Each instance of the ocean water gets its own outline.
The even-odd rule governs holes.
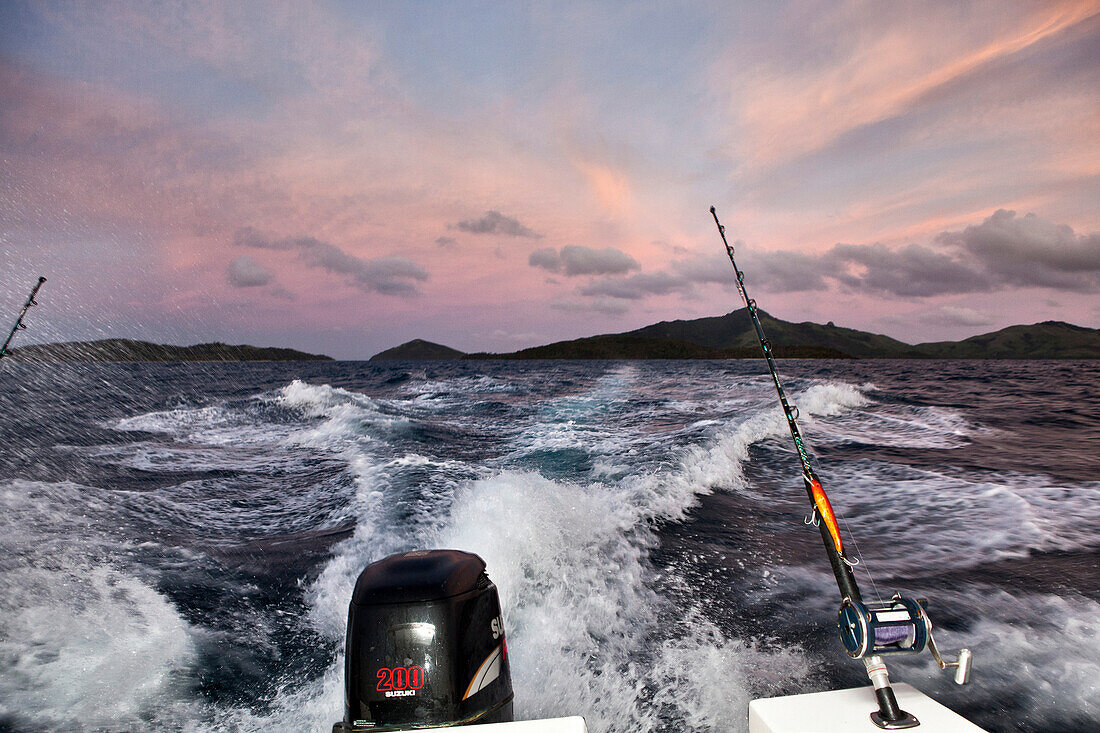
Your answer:
[[[763,362],[320,363],[34,365],[0,361],[0,731],[326,731],[342,714],[342,644],[350,588],[363,565],[397,551],[451,546],[481,554],[502,594],[519,718],[583,713],[592,732],[743,731],[751,697],[863,685],[862,666],[845,658],[834,628],[839,597],[816,531],[802,523],[808,509],[795,454]],[[780,369],[824,485],[863,561],[856,572],[866,597],[927,596],[941,648],[975,652],[973,682],[959,688],[925,656],[891,660],[892,679],[910,682],[991,731],[1097,730],[1100,721],[1100,364],[1059,362],[782,361]]]

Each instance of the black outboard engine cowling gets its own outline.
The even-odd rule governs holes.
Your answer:
[[[475,723],[507,722],[513,719],[513,694],[501,611],[496,588],[485,572],[485,563],[478,555],[454,550],[429,550],[393,555],[367,566],[359,576],[349,608],[345,672],[345,720],[334,725],[334,732],[388,730]]]

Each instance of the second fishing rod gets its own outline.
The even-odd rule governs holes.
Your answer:
[[[2,346],[0,346],[0,359],[9,354],[8,348],[16,333],[20,330],[25,330],[26,326],[22,321],[30,307],[37,305],[35,298],[40,288],[46,281],[46,277],[40,277],[26,300],[15,322]]]

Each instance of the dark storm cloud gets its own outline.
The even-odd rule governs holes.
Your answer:
[[[824,289],[828,286],[818,257],[797,252],[779,251],[764,253],[755,253],[739,240],[735,245],[735,256],[742,270],[746,272],[746,279],[759,287],[766,287],[772,292],[791,292]],[[732,287],[735,285],[735,274],[728,257],[724,252],[716,252],[672,263],[672,270],[690,283],[699,284],[715,283]]]
[[[623,300],[638,300],[653,296],[661,296],[677,293],[684,297],[691,297],[699,285],[718,284],[731,288],[735,287],[735,274],[727,256],[721,252],[671,262],[670,269],[638,274],[627,277],[605,277],[594,281],[578,289],[578,293],[587,297],[611,298]],[[806,290],[820,290],[827,287],[818,258],[800,253],[779,252],[760,255],[743,252],[743,243],[737,242],[739,264],[750,273],[746,276],[758,287],[764,287],[773,292],[784,292]]]
[[[299,259],[312,267],[347,277],[349,284],[363,291],[402,296],[414,295],[419,292],[413,281],[426,281],[429,273],[420,265],[403,257],[386,257],[366,260],[350,254],[333,245],[311,237],[297,237],[277,239],[269,239],[253,228],[245,228],[238,231],[234,238],[234,245],[263,249],[296,252]]]
[[[960,231],[942,233],[935,237],[936,248],[915,244],[893,250],[880,244],[864,245],[838,244],[817,259],[821,272],[851,290],[875,291],[894,295],[922,297],[938,295],[986,292],[1007,286],[1042,287],[1080,292],[1100,291],[1100,233],[1077,235],[1070,226],[1056,224],[1032,214],[1017,218],[1015,212],[1001,209],[977,225],[971,225]]]
[[[775,292],[823,291],[833,283],[850,292],[863,292],[914,298],[986,292],[1010,286],[1034,286],[1079,292],[1100,291],[1100,233],[1076,234],[1070,226],[1056,224],[1031,214],[1019,218],[1013,211],[999,210],[978,225],[971,225],[960,231],[944,232],[934,237],[934,246],[913,243],[896,249],[882,244],[838,244],[817,255],[788,251],[752,252],[738,242],[736,257],[746,276],[746,283]],[[724,257],[710,255],[673,263],[673,270],[690,283],[732,283],[732,269]],[[627,290],[624,285],[621,297],[644,297],[639,289]],[[610,295],[610,285],[601,289]]]
[[[826,290],[834,283],[849,291],[873,291],[904,296],[918,296],[991,290],[990,278],[956,255],[936,251],[921,245],[912,245],[896,250],[880,244],[864,245],[837,244],[822,254],[807,254],[802,252],[779,250],[756,253],[739,241],[735,246],[738,265],[745,274],[746,286],[752,290],[763,289],[769,292],[801,292]],[[672,269],[689,284],[717,283],[730,286],[735,285],[735,275],[728,258],[724,253],[675,262]]]
[[[763,255],[748,254],[742,259],[745,263],[741,268],[749,270],[745,280],[750,279],[754,284],[758,283],[772,292],[789,292],[820,291],[829,288],[826,278],[828,274],[812,255],[790,251],[782,251]],[[732,269],[726,262],[729,273],[725,282],[733,283]]]
[[[584,246],[568,245],[561,248],[560,252],[550,248],[538,249],[529,256],[529,264],[555,273],[563,273],[567,276],[624,274],[632,270],[640,269],[640,264],[630,255],[620,250],[610,247],[599,249]]]
[[[233,244],[236,246],[242,246],[260,249],[277,250],[288,250],[293,249],[293,240],[289,239],[272,240],[253,227],[244,227],[237,230],[234,236]]]
[[[246,254],[231,261],[227,267],[226,275],[230,284],[237,287],[257,287],[267,285],[272,279],[272,273]]]
[[[1033,214],[1017,217],[1016,212],[1000,209],[979,225],[972,225],[959,232],[945,232],[937,237],[937,242],[969,254],[1001,283],[1026,286],[1039,286],[1083,292],[1093,292],[1100,288],[1100,233],[1078,235],[1068,225],[1057,225]]]
[[[540,268],[550,272],[559,273],[563,268],[563,264],[559,252],[552,248],[544,248],[532,252],[528,259],[531,266]]]
[[[635,274],[628,277],[621,276],[624,272],[606,273],[611,276],[596,279],[579,288],[577,292],[582,296],[599,299],[607,302],[640,300],[652,296],[660,296],[676,293],[686,296],[692,295],[696,285],[710,283],[733,284],[734,280],[732,269],[726,256],[722,254],[697,257],[673,262],[670,269]]]
[[[908,297],[925,297],[939,295],[991,291],[997,282],[976,264],[954,254],[937,251],[923,245],[913,244],[897,249],[892,249],[878,243],[870,245],[837,244],[819,258],[819,269],[823,276],[832,278],[846,288],[853,291],[873,291]]]
[[[290,301],[294,301],[298,298],[291,292],[282,286],[276,285],[268,290],[270,296],[283,300]]]
[[[695,283],[714,283],[733,284],[733,271],[728,258],[724,253],[711,252],[706,255],[675,261],[672,265],[673,270],[687,281]],[[744,244],[739,241],[734,244],[739,248]]]
[[[543,236],[535,232],[515,219],[504,215],[497,211],[487,211],[481,218],[460,222],[454,226],[460,230],[476,234],[491,234],[535,239],[539,239]]]

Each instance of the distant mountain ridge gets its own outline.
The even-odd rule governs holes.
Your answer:
[[[851,358],[895,358],[918,357],[914,347],[887,336],[836,326],[831,323],[822,325],[810,322],[794,323],[775,318],[759,308],[758,313],[765,332],[781,357],[779,349],[795,347],[824,349]],[[630,337],[646,337],[665,338],[717,349],[749,349],[753,357],[760,356],[759,341],[746,308],[720,316],[663,322],[621,334]]]
[[[1028,326],[1022,325],[1008,327],[995,332],[971,337],[958,342],[938,342],[921,344],[919,348],[931,358],[986,358],[1001,359],[1024,358],[1073,359],[1089,359],[1100,358],[1100,329],[1092,329],[1058,321],[1046,321]],[[1021,353],[1040,353],[1044,356],[1028,357],[1012,356]]]
[[[830,322],[824,325],[811,322],[794,323],[775,318],[763,311],[758,311],[764,329],[778,358],[896,358],[933,359],[1100,359],[1100,330],[1057,321],[1009,327],[956,342],[933,342],[910,345],[888,336],[837,326]],[[761,354],[758,340],[746,308],[720,316],[662,322],[623,333],[585,337],[501,354],[485,353],[467,354],[451,348],[419,339],[381,353],[388,359],[694,359],[759,358]]]
[[[10,350],[7,356],[18,361],[47,362],[182,362],[205,361],[308,361],[333,360],[328,356],[311,354],[291,349],[270,347],[256,347],[248,345],[229,345],[217,342],[183,346],[164,345],[129,339],[105,339],[96,341],[55,343],[25,346]]]
[[[752,358],[761,356],[759,345],[754,349],[747,347],[713,348],[695,343],[663,338],[642,337],[623,334],[590,337],[530,348],[504,355],[485,353],[466,354],[462,358],[479,360],[506,359],[524,360],[557,359],[720,359]],[[776,346],[775,353],[781,358],[851,358],[849,355],[830,348],[813,346]]]
[[[379,353],[371,357],[369,361],[434,360],[447,360],[460,359],[464,357],[463,352],[441,345],[419,339],[415,339]]]

